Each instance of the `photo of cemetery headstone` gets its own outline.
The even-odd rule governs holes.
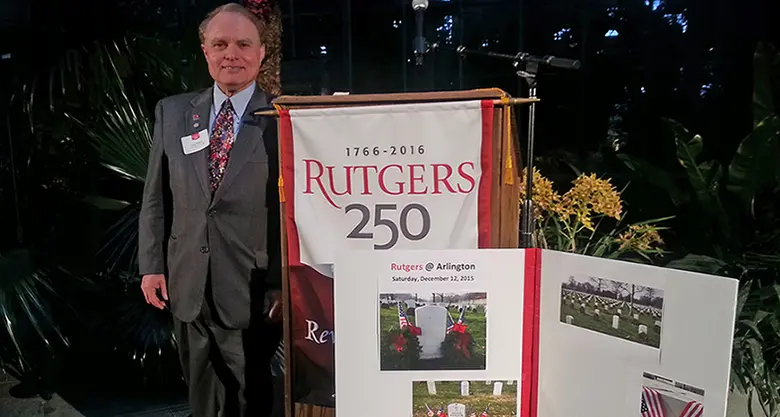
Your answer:
[[[662,328],[664,293],[662,289],[598,277],[583,276],[577,277],[571,276],[561,284],[561,293],[560,322],[652,347],[659,348]]]
[[[699,417],[705,417],[703,401],[705,391],[697,387],[661,376],[645,372],[643,376],[642,390],[639,396],[639,406],[640,416],[666,416]]]
[[[437,293],[379,294],[379,323],[380,367],[381,371],[412,370],[484,370],[486,366],[486,352],[487,292],[462,292],[460,293]]]
[[[412,417],[508,417],[517,415],[517,381],[512,380],[506,381],[465,380],[460,381],[412,381]]]

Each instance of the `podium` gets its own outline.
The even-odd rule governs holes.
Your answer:
[[[300,166],[290,167],[289,156],[292,151],[292,139],[282,139],[293,134],[289,116],[299,110],[373,107],[373,111],[381,112],[387,106],[423,104],[479,102],[490,117],[490,126],[483,126],[483,131],[490,132],[489,143],[483,144],[490,148],[489,162],[483,159],[483,166],[490,166],[490,178],[481,178],[489,183],[489,197],[488,212],[479,214],[486,219],[489,230],[482,234],[479,247],[500,248],[518,248],[520,180],[519,176],[520,154],[512,107],[532,103],[538,100],[512,98],[501,89],[481,89],[467,91],[319,96],[281,96],[274,100],[275,111],[258,111],[257,116],[279,116],[280,145],[279,150],[280,172],[280,204],[284,310],[284,351],[285,356],[284,407],[286,417],[334,416],[335,410],[328,404],[326,392],[315,400],[301,399],[295,388],[308,392],[333,390],[333,367],[324,366],[311,381],[295,381],[302,368],[315,366],[300,349],[295,333],[296,326],[304,326],[302,317],[297,317],[298,305],[310,303],[306,297],[324,290],[298,288],[308,275],[302,272],[291,285],[291,271],[298,267],[290,266],[291,256],[297,259],[300,255],[295,247],[292,255],[290,251],[290,230],[294,230],[298,238],[290,200],[293,174]],[[382,152],[371,137],[355,137],[354,142],[356,152],[362,149],[366,156],[372,147],[375,156]],[[333,349],[332,341],[334,330],[317,332],[313,342],[325,345],[323,349]],[[321,325],[307,322],[309,335],[314,335]],[[322,314],[328,315],[328,306],[321,306]],[[315,305],[324,303],[321,299],[310,302]],[[324,355],[320,362],[327,362],[328,354]],[[425,249],[450,249],[447,247],[433,247]],[[345,237],[333,235],[334,241]],[[329,309],[332,316],[332,304]]]

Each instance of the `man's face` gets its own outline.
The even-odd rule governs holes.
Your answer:
[[[208,65],[209,73],[223,92],[229,95],[244,89],[257,78],[262,61],[265,55],[265,47],[261,44],[257,28],[250,19],[238,13],[222,12],[213,17],[209,23],[205,32],[202,47]]]

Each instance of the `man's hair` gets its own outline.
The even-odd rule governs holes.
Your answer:
[[[237,3],[230,3],[220,6],[208,13],[198,27],[199,37],[202,44],[205,40],[205,33],[211,20],[217,15],[222,12],[237,13],[249,19],[254,24],[257,29],[261,44],[265,43],[264,39],[266,26],[265,23],[245,7]]]

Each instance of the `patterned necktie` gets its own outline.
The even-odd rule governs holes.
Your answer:
[[[223,177],[224,173],[235,137],[234,128],[234,110],[230,100],[226,99],[223,103],[220,111],[217,116],[213,130],[210,139],[210,184],[212,193],[217,189]]]

